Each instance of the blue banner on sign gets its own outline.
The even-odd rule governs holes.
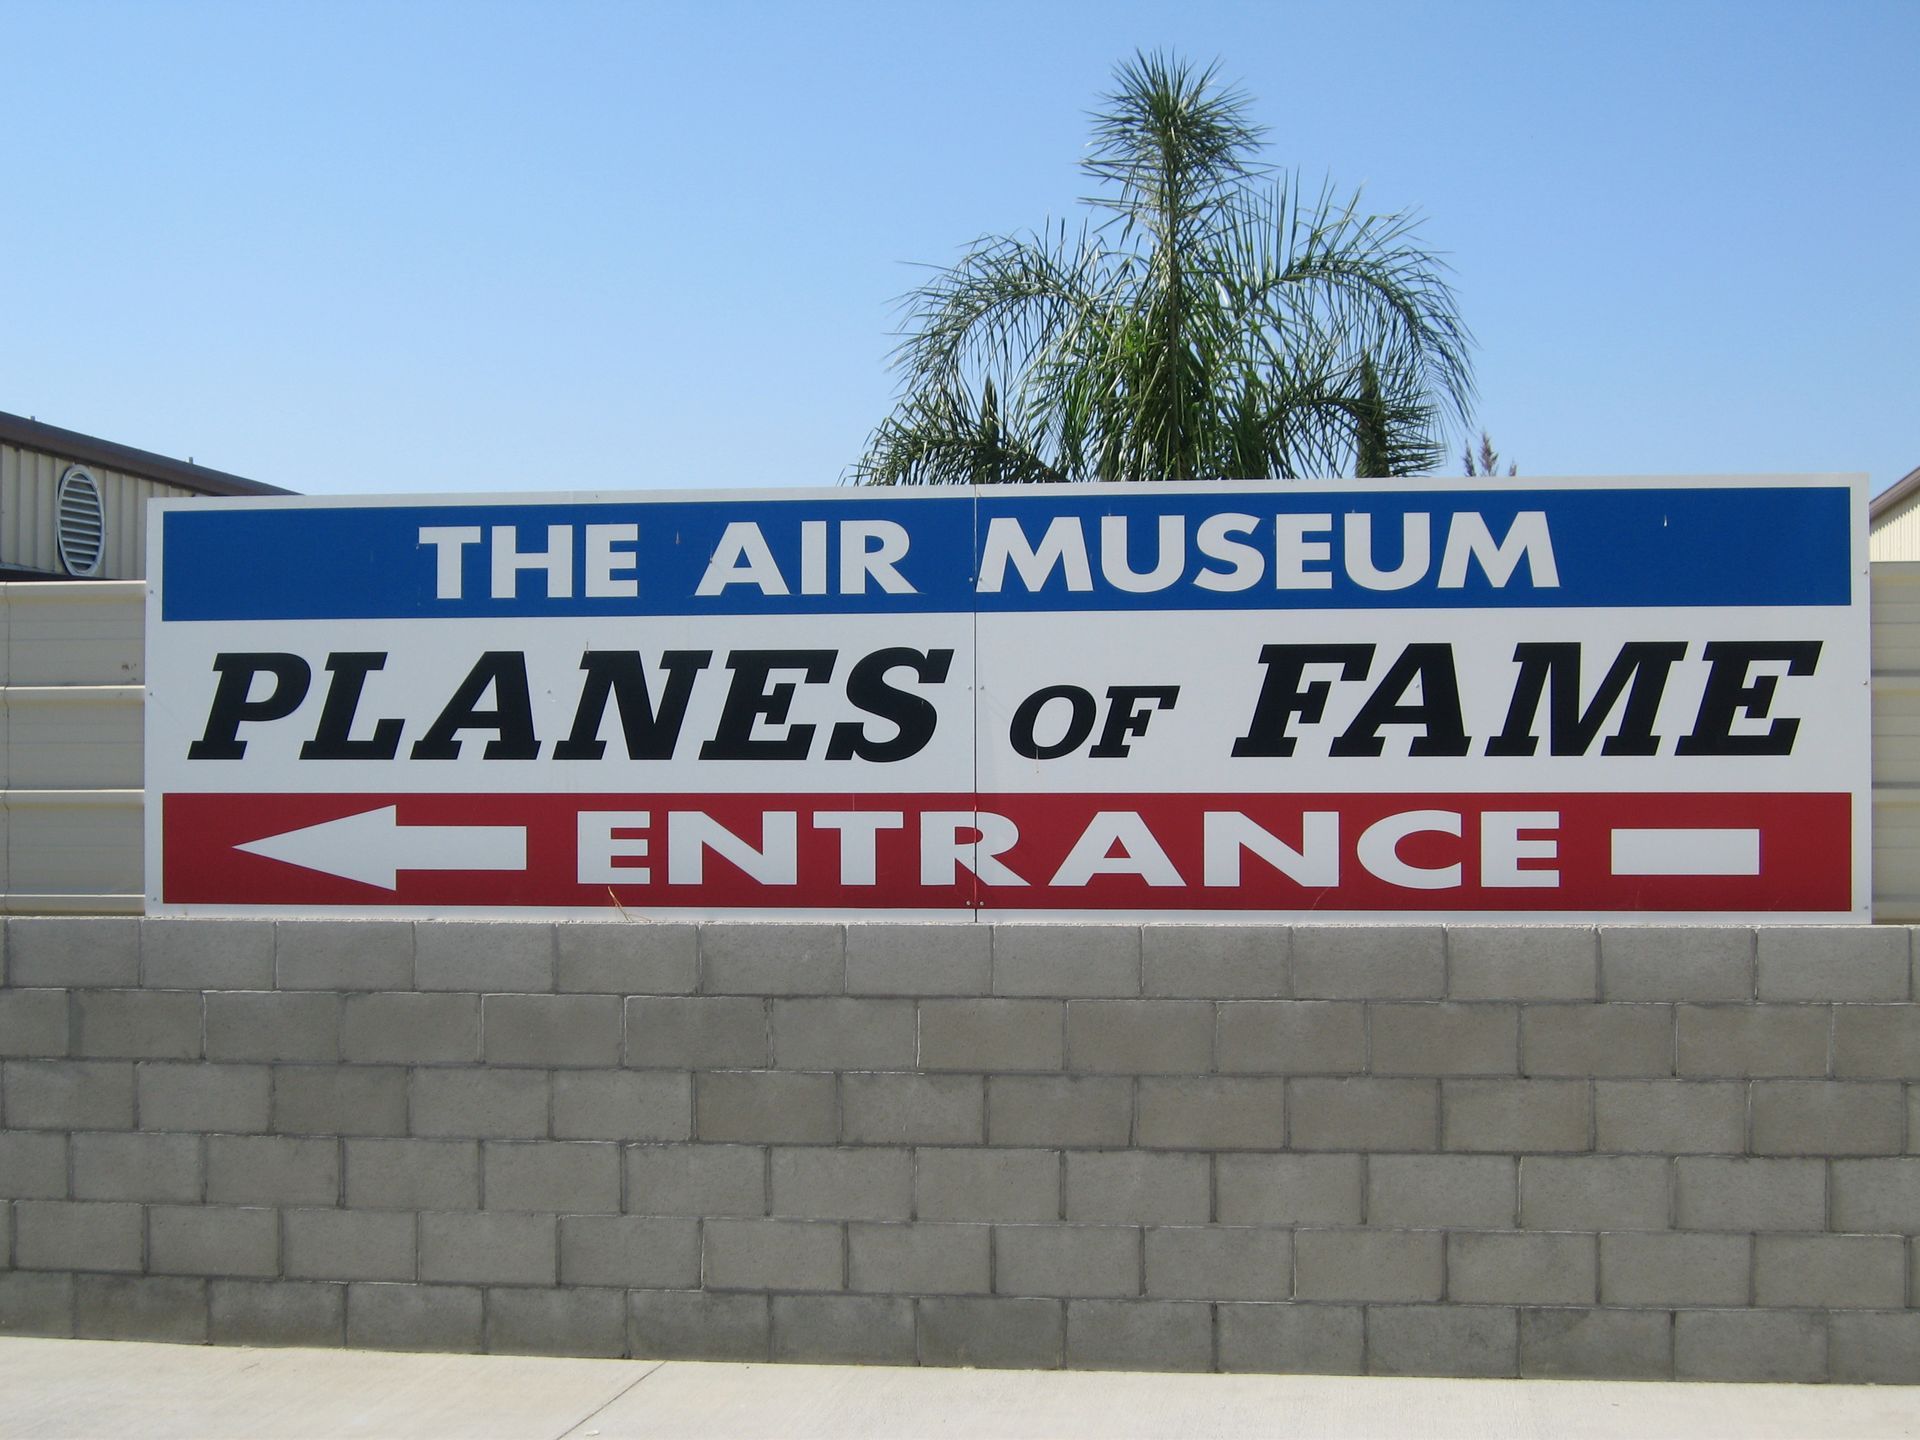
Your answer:
[[[707,614],[711,615],[1142,610],[1273,610],[1818,605],[1847,606],[1853,593],[1849,493],[1843,485],[1477,488],[1436,483],[1431,490],[1173,487],[874,496],[871,492],[746,499],[352,505],[269,501],[163,510],[163,616],[166,621]]]

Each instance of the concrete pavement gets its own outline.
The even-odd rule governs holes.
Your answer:
[[[0,1440],[109,1436],[121,1440],[298,1440],[358,1436],[397,1440],[707,1440],[771,1437],[901,1440],[905,1437],[1146,1437],[1356,1440],[1418,1432],[1424,1440],[1598,1440],[1603,1437],[1769,1440],[1773,1437],[1920,1437],[1920,1390],[1870,1387],[1027,1372],[760,1365],[205,1347],[0,1338]]]

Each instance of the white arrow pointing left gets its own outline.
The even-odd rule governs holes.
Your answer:
[[[526,867],[526,829],[512,826],[400,826],[396,806],[390,805],[238,845],[238,850],[394,891],[399,871],[523,871]]]

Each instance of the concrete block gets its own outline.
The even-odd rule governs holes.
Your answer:
[[[1207,1155],[1128,1150],[1100,1152],[1069,1152],[1066,1157],[1064,1188],[1065,1215],[1069,1221],[1139,1224],[1204,1224],[1210,1220],[1210,1167]]]
[[[1521,1070],[1525,1075],[1545,1077],[1656,1077],[1674,1074],[1673,1007],[1666,1004],[1599,1004],[1530,1005],[1523,1008],[1521,1020]]]
[[[1517,1161],[1507,1155],[1376,1155],[1368,1157],[1366,1221],[1371,1225],[1404,1229],[1471,1228],[1503,1230],[1515,1225],[1517,1214]]]
[[[283,1253],[285,1273],[290,1277],[342,1281],[377,1280],[412,1281],[416,1272],[415,1221],[412,1213],[390,1211],[321,1209],[290,1209],[283,1215]]]
[[[137,1078],[139,1127],[144,1130],[201,1132],[256,1133],[269,1129],[271,1102],[271,1071],[266,1065],[169,1063],[139,1064]]]
[[[1304,1300],[1375,1301],[1438,1301],[1444,1290],[1443,1235],[1438,1232],[1299,1229],[1294,1235],[1295,1297]]]
[[[1368,1317],[1368,1372],[1378,1375],[1516,1377],[1519,1367],[1518,1313],[1515,1309],[1485,1306],[1386,1305],[1370,1307]]]
[[[1598,993],[1598,939],[1592,927],[1530,925],[1468,926],[1448,926],[1446,940],[1449,997],[1458,1000],[1567,1001],[1595,999]]]
[[[1447,1236],[1447,1295],[1450,1302],[1465,1304],[1591,1305],[1597,1297],[1597,1245],[1593,1235],[1537,1232],[1460,1232]]]
[[[1145,1233],[1145,1294],[1156,1299],[1231,1300],[1284,1300],[1291,1294],[1291,1233],[1284,1229],[1212,1225],[1188,1227],[1149,1227]]]
[[[1607,1380],[1653,1380],[1670,1378],[1672,1371],[1672,1321],[1669,1312],[1574,1308],[1524,1309],[1519,1314],[1519,1370],[1523,1377]]]
[[[621,1209],[620,1148],[612,1143],[544,1141],[504,1142],[488,1141],[483,1144],[483,1204],[487,1210],[617,1214]]]
[[[210,1331],[206,1280],[148,1277],[83,1275],[76,1278],[73,1295],[73,1334],[79,1339],[140,1341],[185,1344],[206,1344]]]
[[[274,924],[263,920],[212,920],[178,917],[148,917],[140,921],[140,980],[147,987],[195,990],[265,990],[274,988]]]
[[[920,1362],[927,1365],[1005,1369],[1057,1369],[1064,1357],[1065,1309],[1061,1301],[1048,1299],[935,1296],[916,1300]]]
[[[993,1075],[987,1081],[988,1137],[992,1145],[1100,1147],[1124,1146],[1131,1140],[1133,1115],[1133,1085],[1129,1079],[1114,1077],[1020,1076]]]
[[[554,927],[557,989],[564,992],[623,994],[691,994],[697,983],[697,927],[691,924],[624,920],[620,921],[560,923]]]
[[[448,1210],[477,1209],[480,1203],[480,1159],[478,1142],[471,1140],[351,1138],[344,1141],[345,1194],[348,1207],[401,1210]]]
[[[996,1226],[994,1230],[994,1291],[1004,1295],[1077,1297],[1098,1296],[1138,1296],[1142,1287],[1142,1235],[1139,1229],[1117,1226],[1041,1224]]]
[[[1048,1221],[1062,1214],[1062,1163],[1059,1154],[1049,1150],[928,1148],[917,1152],[913,1174],[913,1215],[922,1220],[978,1221]],[[778,1159],[776,1155],[776,1209],[778,1205]]]
[[[682,1069],[755,1068],[766,1066],[770,1057],[769,1022],[766,1002],[756,997],[674,997],[635,997],[626,1001],[626,1041],[624,1062],[627,1066]]]
[[[276,1133],[331,1136],[358,1135],[401,1136],[408,1132],[408,1072],[400,1066],[274,1066],[271,1127]]]
[[[1831,1314],[1828,1327],[1830,1378],[1836,1383],[1913,1385],[1920,1382],[1920,1313],[1854,1311]]]
[[[333,1206],[340,1203],[340,1139],[283,1135],[214,1135],[207,1140],[207,1200],[218,1206]]]
[[[764,1071],[699,1072],[695,1078],[695,1134],[704,1142],[831,1143],[837,1138],[839,1121],[836,1106],[836,1076],[823,1073]]]
[[[1618,1233],[1600,1235],[1600,1297],[1603,1304],[1636,1307],[1736,1306],[1748,1304],[1751,1241],[1744,1235],[1685,1233]]]
[[[1842,1232],[1920,1234],[1920,1158],[1855,1159],[1832,1162],[1832,1229]],[[1819,1170],[1824,1168],[1818,1160],[1773,1162],[1783,1164],[1803,1164]],[[1791,1228],[1822,1229],[1818,1223]]]
[[[831,1070],[903,1070],[915,1067],[917,1031],[914,1003],[909,1000],[826,998],[776,999],[771,1002],[773,1063],[777,1068]]]
[[[1901,1002],[1909,997],[1909,932],[1905,927],[1837,925],[1800,927],[1764,926],[1757,929],[1757,964],[1758,998],[1763,1001],[1864,1002]]]
[[[1098,1299],[1072,1299],[1067,1304],[1067,1365],[1076,1369],[1143,1371],[1207,1371],[1213,1368],[1211,1306],[1201,1303],[1174,1301],[1133,1301]]]
[[[355,1349],[458,1352],[480,1352],[484,1344],[482,1291],[472,1287],[361,1282],[349,1285],[347,1304],[347,1344]]]
[[[841,1079],[842,1139],[852,1144],[980,1144],[985,1138],[984,1082],[977,1076],[880,1073],[848,1073]]]
[[[1023,923],[992,925],[993,966],[991,991],[997,995],[1106,998],[1129,998],[1140,994],[1141,941],[1138,927],[1120,925]]]
[[[1070,1069],[1082,1072],[1133,1074],[1206,1074],[1213,1069],[1214,1006],[1210,1001],[1158,999],[1154,1000],[1074,1000],[1066,1006],[1067,1063]]]
[[[618,1358],[627,1353],[627,1324],[625,1295],[616,1290],[488,1289],[484,1299],[488,1353]]]
[[[1436,1149],[1439,1135],[1439,1084],[1429,1079],[1347,1078],[1306,1078],[1289,1080],[1291,1147],[1300,1150],[1381,1150],[1415,1151]],[[1499,1084],[1515,1082],[1467,1082]]]
[[[557,1219],[551,1214],[523,1214],[493,1211],[478,1213],[424,1213],[418,1218],[419,1272],[421,1280],[488,1285],[522,1285],[551,1286],[557,1283]]]
[[[767,1210],[767,1151],[755,1146],[703,1144],[626,1146],[626,1210],[635,1214],[701,1216],[760,1216]]]
[[[989,927],[969,924],[902,924],[874,923],[848,925],[845,929],[846,992],[852,995],[977,996],[990,993],[992,937]]]
[[[1065,1062],[1065,1003],[1049,1000],[971,998],[921,1001],[918,1011],[918,1067],[924,1070],[995,1071],[1058,1071]]]
[[[1148,1077],[1138,1082],[1135,1143],[1143,1147],[1171,1149],[1279,1149],[1286,1141],[1286,1092],[1288,1084],[1341,1084],[1346,1082],[1286,1081],[1278,1077]]]
[[[1758,1154],[1829,1156],[1899,1155],[1905,1144],[1905,1099],[1898,1083],[1773,1080],[1752,1083],[1752,1151]]]
[[[1518,1069],[1518,1009],[1510,1004],[1425,1003],[1375,1004],[1370,1007],[1372,1073],[1384,1075],[1514,1075]]]
[[[1600,927],[1601,998],[1611,1001],[1748,1001],[1754,997],[1754,934],[1748,929],[1677,926],[1612,925]]]
[[[1758,1076],[1824,1076],[1828,1070],[1829,1033],[1832,1013],[1830,1007],[1799,1005],[1678,1006],[1677,1071],[1684,1076],[1718,1076],[1744,1078]]]
[[[412,1079],[410,1122],[414,1135],[432,1137],[544,1138],[549,1131],[549,1085],[546,1071],[468,1068],[418,1069]]]
[[[801,1295],[772,1297],[771,1306],[771,1351],[774,1361],[833,1364],[914,1364],[916,1359],[913,1302],[901,1297]]]
[[[553,991],[555,984],[555,926],[544,922],[436,920],[416,926],[414,966],[415,988],[422,991],[533,993]]]
[[[210,1323],[209,1336],[212,1343],[260,1346],[338,1347],[344,1344],[346,1285],[300,1281],[212,1280],[208,1287]]]
[[[906,1220],[913,1215],[913,1153],[903,1148],[776,1147],[772,1150],[769,1169],[771,1212],[775,1216],[824,1220]]]
[[[0,989],[0,1059],[59,1058],[67,1056],[69,1049],[69,992],[63,989]]]
[[[40,1336],[64,1338],[73,1336],[75,1277],[65,1274],[0,1271],[0,1336]]]
[[[1574,1080],[1449,1079],[1441,1082],[1444,1149],[1459,1151],[1527,1152],[1564,1152],[1589,1150],[1589,1084]]]
[[[1235,924],[1206,925],[1187,923],[1142,926],[1143,992],[1150,996],[1181,996],[1207,999],[1285,997],[1291,993],[1291,931],[1283,925]]]
[[[1652,1080],[1644,1081],[1599,1081],[1595,1083],[1595,1149],[1618,1153],[1741,1153],[1746,1147],[1747,1089],[1741,1084],[1705,1081]]]
[[[275,988],[282,990],[361,991],[411,991],[414,987],[414,925],[402,920],[282,920],[274,926]]]
[[[1445,993],[1446,971],[1444,931],[1438,926],[1386,925],[1326,925],[1296,927],[1292,935],[1294,996],[1304,998],[1373,1000],[1438,999]]]
[[[1907,1245],[1901,1237],[1860,1235],[1795,1235],[1759,1234],[1754,1243],[1754,1301],[1764,1307],[1899,1309],[1906,1303]]]
[[[718,922],[705,924],[699,931],[700,990],[711,995],[772,995],[839,994],[845,991],[845,943],[842,925],[817,923]]]
[[[0,1199],[62,1199],[68,1195],[68,1138],[62,1134],[47,1132],[0,1131]]]
[[[148,1210],[148,1268],[152,1273],[242,1277],[270,1277],[280,1273],[278,1213],[273,1209],[220,1206],[150,1206]]]
[[[1214,1159],[1217,1220],[1229,1225],[1359,1225],[1363,1217],[1363,1183],[1364,1157],[1351,1154],[1309,1154],[1295,1155],[1221,1154]]]
[[[1364,1309],[1358,1306],[1226,1303],[1218,1305],[1218,1367],[1224,1372],[1355,1375],[1365,1372]]]
[[[649,1288],[696,1288],[700,1283],[700,1222],[692,1217],[650,1217],[619,1215],[566,1215],[560,1219],[560,1272],[562,1285]]]
[[[1674,1319],[1675,1379],[1762,1382],[1815,1382],[1827,1379],[1826,1350],[1826,1317],[1818,1314],[1735,1310],[1677,1310]]]
[[[139,984],[140,921],[132,918],[84,917],[13,917],[9,918],[6,928],[7,984],[17,988],[54,987],[86,988],[133,987]]]
[[[592,1068],[618,1066],[622,1060],[622,1001],[618,996],[590,994],[544,995],[497,994],[482,998],[483,1056],[488,1065]]]
[[[124,1059],[198,1059],[202,1051],[202,998],[199,992],[148,990],[97,990],[72,993],[72,1020],[73,1054],[84,1057]],[[14,994],[46,994],[28,991]]]
[[[693,1120],[692,1079],[686,1072],[593,1070],[561,1070],[553,1075],[552,1133],[560,1139],[598,1139],[632,1141],[690,1140]]]
[[[203,1138],[194,1135],[129,1132],[84,1132],[71,1137],[73,1195],[76,1200],[167,1202],[194,1202],[204,1198]]]
[[[22,1270],[141,1271],[143,1250],[142,1207],[137,1204],[23,1200],[12,1202],[14,1226],[13,1264]]]
[[[1826,1226],[1826,1164],[1819,1160],[1682,1156],[1675,1163],[1675,1223],[1680,1229],[1730,1231],[1820,1231]]]
[[[630,1351],[635,1358],[746,1362],[765,1361],[770,1354],[770,1318],[768,1297],[762,1294],[710,1294],[700,1291],[634,1291],[628,1293]]]
[[[326,993],[214,992],[205,995],[206,1058],[217,1061],[247,1061],[332,1062],[340,1058],[340,996]]]
[[[347,995],[341,1013],[341,1057],[351,1063],[391,1063],[428,1065],[473,1063],[481,1058],[481,1003],[478,994],[397,994]]]
[[[765,1218],[733,1219],[712,1218],[703,1223],[703,1277],[707,1290],[837,1291],[844,1289],[844,1228],[841,1224]]]
[[[1844,1078],[1920,1079],[1920,1005],[1844,1005],[1833,1008],[1833,1075]]]
[[[126,1061],[18,1060],[0,1065],[0,1088],[4,1089],[4,1118],[8,1129],[85,1130],[130,1129],[134,1122],[134,1066]]]
[[[847,1225],[849,1289],[860,1292],[906,1294],[987,1294],[991,1289],[990,1229],[983,1224],[857,1222]]]
[[[1305,1001],[1234,1001],[1218,1006],[1218,1068],[1224,1072],[1324,1075],[1358,1074],[1366,1069],[1366,1037],[1365,1006],[1357,1002]]]

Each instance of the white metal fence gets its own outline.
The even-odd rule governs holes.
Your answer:
[[[0,583],[0,909],[7,913],[138,913],[142,904],[142,717],[144,584],[139,582]],[[1920,562],[1877,562],[1872,567],[1874,913],[1880,922],[1920,922]]]

